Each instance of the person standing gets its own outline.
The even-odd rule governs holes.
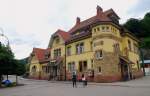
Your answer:
[[[78,86],[76,84],[77,77],[75,72],[73,72],[72,78],[73,88]]]
[[[82,77],[83,87],[87,86],[87,80],[84,74],[82,74]]]

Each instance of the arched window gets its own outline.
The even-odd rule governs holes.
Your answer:
[[[36,72],[37,67],[35,66],[32,67],[32,72]]]
[[[103,58],[103,54],[102,50],[97,50],[99,51],[96,51],[95,55],[96,59],[102,59]]]

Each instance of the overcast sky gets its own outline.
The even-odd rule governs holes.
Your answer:
[[[4,29],[4,34],[6,34],[10,41],[11,48],[14,53],[16,58],[19,59],[27,57],[31,52],[33,47],[46,48],[47,48],[50,37],[57,29],[62,29],[66,31],[68,31],[75,23],[76,17],[80,17],[82,21],[96,14],[96,6],[99,5],[105,10],[112,8],[114,9],[116,13],[120,16],[121,19],[120,22],[123,23],[128,19],[131,18],[143,18],[143,17],[146,12],[150,12],[150,0],[0,0],[0,28]]]

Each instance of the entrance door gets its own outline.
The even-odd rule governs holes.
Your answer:
[[[128,65],[126,64],[121,64],[121,71],[123,80],[126,80],[124,81],[129,80],[129,74]]]
[[[56,77],[57,75],[57,66],[53,66],[53,76]]]

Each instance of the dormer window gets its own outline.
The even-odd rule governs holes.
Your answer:
[[[98,26],[97,31],[100,31],[100,28]]]
[[[56,38],[56,44],[59,44],[60,40],[59,38]]]
[[[45,59],[48,59],[50,57],[50,53],[47,53],[46,51],[45,55]]]
[[[94,32],[96,32],[96,28],[95,27]]]

